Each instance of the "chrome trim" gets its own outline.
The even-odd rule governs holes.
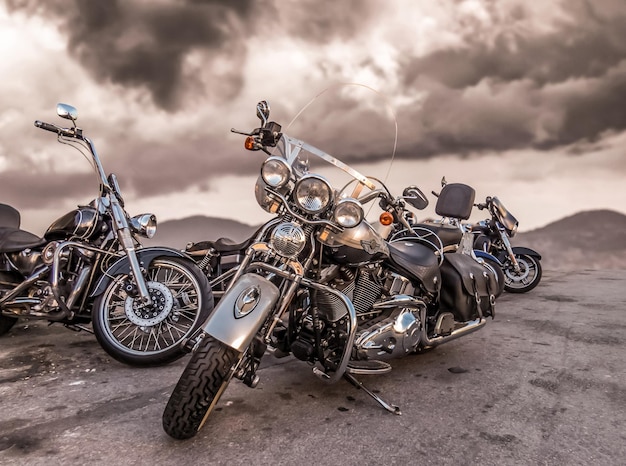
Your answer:
[[[15,297],[20,293],[25,290],[45,275],[50,271],[50,266],[45,266],[40,269],[36,271],[28,278],[22,282],[12,290],[0,299],[0,305],[3,305],[11,300]]]
[[[322,225],[338,231],[343,231],[344,229],[338,225],[334,223],[327,220],[314,220],[308,219],[304,217],[297,212],[292,210],[287,199],[283,195],[276,191],[272,189],[269,186],[264,189],[270,193],[278,197],[282,201],[282,205],[287,211],[290,215],[303,222],[312,225]]]
[[[487,324],[487,320],[482,316],[482,311],[478,308],[479,318],[466,322],[461,322],[464,326],[455,330],[449,335],[430,338],[428,336],[426,326],[422,325],[421,341],[427,347],[436,346],[458,338],[478,330]],[[382,309],[396,307],[407,307],[420,310],[420,319],[422,323],[426,322],[426,306],[423,301],[414,297],[406,295],[397,295],[384,302],[373,305],[373,309]]]

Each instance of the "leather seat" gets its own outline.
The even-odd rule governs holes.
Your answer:
[[[421,281],[427,291],[434,293],[439,290],[441,283],[438,259],[431,248],[410,240],[403,241],[399,240],[388,244],[391,263]]]
[[[26,231],[17,228],[0,226],[0,252],[17,252],[25,249],[38,247],[46,244],[46,240]]]

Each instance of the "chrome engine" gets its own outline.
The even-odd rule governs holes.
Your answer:
[[[401,357],[414,350],[419,343],[422,328],[418,310],[394,306],[381,306],[387,299],[397,295],[414,295],[415,289],[406,277],[387,271],[380,276],[381,270],[376,267],[359,269],[356,274],[348,270],[333,271],[333,279],[328,281],[329,285],[345,294],[352,302],[355,308],[359,325],[355,341],[356,359],[365,360],[386,360]],[[329,322],[337,322],[345,316],[347,310],[333,295],[321,293],[318,297],[319,310]]]

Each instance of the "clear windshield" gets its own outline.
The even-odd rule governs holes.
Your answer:
[[[276,149],[276,153],[288,159],[294,169],[301,173],[314,173],[324,176],[331,184],[335,190],[340,191],[350,183],[343,194],[354,197],[382,187],[389,175],[395,155],[397,140],[397,119],[386,97],[368,86],[350,83],[341,83],[325,89],[308,102],[303,107],[287,125],[283,125],[282,131],[285,135]]]
[[[491,202],[494,213],[502,225],[509,231],[514,230],[518,223],[517,219],[509,212],[503,204],[497,197],[493,197]]]

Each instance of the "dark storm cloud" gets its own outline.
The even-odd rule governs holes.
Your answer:
[[[73,200],[77,204],[85,205],[98,195],[98,182],[92,173],[68,175],[33,173],[22,171],[0,171],[0,186],[2,186],[2,202],[19,207],[19,209],[34,208],[42,209],[51,206],[58,206],[61,199]]]
[[[620,131],[626,128],[626,4],[610,1],[590,3],[584,1],[562,2],[565,16],[556,26],[553,32],[527,36],[513,28],[503,28],[490,43],[477,39],[470,28],[463,47],[438,50],[425,56],[408,60],[404,69],[403,79],[406,87],[427,90],[428,94],[421,112],[408,115],[412,120],[411,129],[421,137],[412,150],[426,156],[444,152],[468,152],[486,150],[502,150],[527,147],[548,148],[576,143],[581,140],[593,141],[607,131]],[[517,9],[517,21],[525,17],[522,9]]]
[[[68,37],[68,51],[99,81],[107,81],[127,87],[146,88],[158,107],[171,111],[179,108],[181,97],[188,86],[192,85],[196,91],[202,91],[202,86],[195,83],[193,69],[185,74],[184,60],[191,51],[199,50],[232,58],[238,54],[237,60],[243,60],[245,51],[238,46],[242,39],[237,23],[252,13],[253,0],[220,1],[216,0],[189,0],[177,2],[129,2],[114,0],[101,1],[97,0],[47,1],[8,0],[9,11],[21,10],[31,14],[52,15],[57,18]],[[231,77],[232,93],[236,93],[241,83],[241,77],[234,73]]]
[[[276,13],[279,17],[284,30],[289,37],[296,38],[309,42],[320,44],[327,43],[336,39],[342,39],[349,40],[362,31],[367,29],[376,18],[375,11],[385,6],[374,0],[348,0],[338,1],[300,0],[296,2],[283,2],[275,0]]]
[[[5,0],[10,12],[21,12],[54,22],[67,40],[69,54],[98,82],[124,88],[144,90],[162,111],[150,120],[167,132],[168,113],[186,109],[189,121],[198,120],[197,126],[187,125],[189,134],[174,133],[172,139],[153,134],[142,141],[142,114],[128,116],[114,125],[104,113],[101,121],[83,121],[97,141],[106,140],[105,170],[117,172],[124,191],[142,196],[169,193],[200,185],[210,191],[209,179],[226,174],[248,175],[257,172],[263,154],[245,152],[240,144],[226,138],[231,125],[248,131],[257,123],[251,101],[249,121],[231,121],[238,111],[229,104],[245,84],[241,69],[253,74],[258,63],[267,68],[262,74],[270,80],[259,87],[276,93],[259,97],[271,100],[274,118],[285,125],[293,115],[294,102],[304,102],[330,83],[354,81],[347,73],[365,71],[364,76],[377,76],[382,91],[401,103],[420,95],[412,104],[398,104],[399,142],[398,156],[410,158],[527,148],[547,149],[562,145],[581,147],[598,141],[604,133],[626,129],[626,7],[623,1],[599,0],[593,3],[575,0],[550,5],[562,12],[550,18],[548,27],[532,27],[543,19],[522,5],[502,14],[494,0],[481,2],[490,18],[486,23],[456,13],[458,4],[440,2],[422,9],[411,2],[350,1],[340,2],[309,0],[283,3],[277,0],[193,1]],[[310,109],[290,135],[303,138],[348,162],[376,161],[388,156],[393,148],[393,128],[383,113],[374,116],[359,100],[338,96]],[[0,178],[10,193],[19,193],[19,203],[57,202],[53,196],[41,197],[41,192],[81,202],[96,194],[91,175],[53,175],[35,166],[28,175],[11,167]],[[446,19],[440,21],[442,36],[456,38],[450,41],[428,38],[426,46],[390,42],[403,61],[386,68],[396,57],[376,57],[361,50],[373,28],[381,41],[397,39],[393,23],[382,23],[395,15],[384,16],[385,9],[405,9],[419,20],[441,4],[447,5]],[[257,42],[269,47],[266,54],[272,58],[272,43],[289,46],[277,47],[281,54],[295,45],[313,51],[304,71],[279,53],[280,62],[263,64]],[[199,122],[198,100],[220,110],[219,117]],[[331,50],[334,43],[341,44],[339,58],[314,52]],[[218,77],[209,66],[227,61],[226,72]],[[121,126],[135,135],[132,141],[118,133]],[[6,144],[6,152],[17,158],[19,152]],[[281,87],[281,79],[289,74],[289,86]],[[252,78],[245,91],[255,91]],[[357,61],[349,63],[352,48]],[[432,50],[417,57],[417,50]],[[30,192],[24,186],[38,186]],[[394,95],[399,76],[400,87]]]

